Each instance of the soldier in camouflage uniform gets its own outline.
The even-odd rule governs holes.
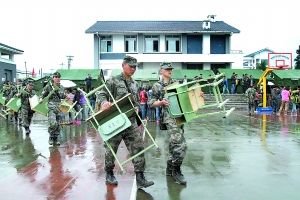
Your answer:
[[[137,82],[132,79],[132,76],[136,70],[137,64],[137,60],[130,56],[125,56],[122,64],[123,72],[119,75],[108,80],[106,84],[113,96],[115,100],[117,100],[123,97],[130,92],[134,98],[134,103],[137,109],[139,107],[138,100],[138,87]],[[128,118],[130,119],[132,125],[128,128],[112,138],[107,141],[111,146],[115,153],[123,139],[131,156],[136,154],[144,149],[142,138],[139,130],[137,125],[136,116],[134,115]],[[148,187],[154,184],[152,181],[147,181],[144,176],[145,164],[145,159],[144,154],[142,154],[132,160],[134,168],[136,175],[136,180],[138,189]],[[115,159],[110,149],[105,145],[106,152],[105,153],[105,160],[106,182],[108,184],[117,185],[118,183],[114,175],[113,170],[115,166]],[[106,90],[102,90],[96,93],[97,98],[96,102],[101,105],[101,110],[110,109],[112,102],[110,96]]]
[[[166,125],[169,138],[169,157],[167,162],[166,175],[168,176],[172,176],[175,182],[179,184],[185,185],[186,181],[181,171],[181,166],[184,158],[186,154],[187,146],[186,141],[184,136],[184,132],[183,125],[179,126],[176,123],[175,119],[171,118],[166,107],[168,107],[169,103],[164,97],[164,87],[169,86],[173,82],[171,78],[173,68],[171,63],[162,62],[160,66],[162,67],[160,72],[162,76],[161,80],[154,84],[152,88],[153,94],[151,99],[149,103],[151,107],[162,107],[162,116],[160,122]]]
[[[21,89],[22,85],[22,82],[20,80],[16,80],[18,81],[13,85],[12,85],[11,89],[10,98],[18,97],[17,95]],[[19,125],[22,125],[21,114],[19,114],[20,110],[20,108],[17,112],[13,112],[14,117],[16,125],[17,123],[18,125],[18,119],[19,121]]]
[[[5,81],[3,87],[2,91],[3,93],[3,97],[5,97],[5,101],[3,106],[2,108],[3,110],[7,110],[7,107],[5,105],[7,104],[11,97],[11,88],[12,88],[10,83],[9,81]],[[8,120],[9,119],[9,115],[10,114],[6,115],[6,119]]]
[[[248,107],[249,115],[253,115],[254,113],[255,108],[255,104],[256,90],[253,85],[249,87],[245,92],[245,94],[248,100]]]
[[[31,131],[29,127],[30,127],[31,122],[34,112],[31,108],[30,106],[29,99],[30,98],[35,95],[35,91],[33,90],[33,86],[34,86],[32,81],[28,81],[24,90],[20,90],[20,93],[16,96],[19,96],[21,100],[21,106],[20,113],[22,117],[23,124],[24,130],[25,128],[26,135],[29,135]]]
[[[65,98],[64,88],[60,84],[60,78],[61,76],[59,72],[54,72],[56,73],[53,73],[52,79],[43,89],[41,98],[43,99],[49,95],[48,104],[48,120],[49,124],[48,131],[50,135],[49,138],[49,145],[60,145],[60,143],[58,139],[60,132],[61,127],[60,126],[60,115],[61,111],[59,110],[59,106],[61,102],[62,101],[60,100]]]

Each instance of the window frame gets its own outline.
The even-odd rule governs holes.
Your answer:
[[[109,53],[113,52],[113,43],[112,36],[110,35],[103,35],[101,36],[100,37],[100,41],[99,39],[100,46],[99,44],[100,52],[101,53]],[[105,51],[104,49],[103,45],[104,47],[105,45]],[[110,45],[108,44],[110,41]]]
[[[182,46],[181,42],[182,40],[181,35],[166,35],[165,38],[165,46],[166,52],[171,53],[181,53]],[[176,39],[174,40],[175,42],[175,51],[170,51],[170,50],[169,46],[170,42],[169,40],[172,38]],[[177,39],[179,40],[176,40]]]
[[[129,53],[136,53],[137,51],[137,35],[124,35],[124,52]],[[133,51],[130,51],[129,46],[130,46],[129,43],[131,41],[135,42],[134,43],[134,47]]]
[[[158,35],[144,35],[144,53],[159,53],[160,51],[160,36]],[[152,46],[151,44],[152,50],[150,51],[146,50],[148,49],[147,46],[147,41],[151,42],[152,40]],[[155,51],[155,46],[157,49],[157,51]],[[153,43],[156,42],[157,42],[157,44]]]

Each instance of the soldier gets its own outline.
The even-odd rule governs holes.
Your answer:
[[[12,88],[10,83],[9,81],[5,81],[3,87],[2,91],[3,95],[4,98],[5,96],[5,101],[3,106],[2,109],[5,110],[8,108],[5,105],[7,104],[11,97],[10,95],[11,93],[11,88]],[[7,121],[9,119],[9,115],[7,113],[6,118]]]
[[[138,94],[138,87],[137,82],[132,79],[132,76],[136,70],[137,64],[137,60],[130,56],[125,56],[122,64],[123,72],[119,75],[111,78],[107,80],[106,84],[113,96],[115,100],[117,100],[123,97],[130,92],[133,96],[134,100],[134,104],[137,108],[139,107]],[[128,118],[130,119],[132,125],[117,135],[107,141],[115,152],[116,152],[122,140],[124,141],[130,154],[134,155],[140,152],[144,149],[143,144],[142,138],[137,125],[136,116],[134,115]],[[145,164],[145,158],[143,153],[132,160],[134,166],[134,170],[136,174],[136,181],[138,189],[148,187],[154,184],[152,181],[147,181],[144,176]],[[118,183],[115,177],[113,172],[115,159],[110,149],[105,145],[106,152],[105,153],[105,162],[106,180],[106,184],[118,185]],[[106,90],[102,90],[96,93],[97,97],[96,103],[101,104],[101,110],[110,109],[112,102],[111,98]]]
[[[249,87],[245,92],[245,94],[248,100],[248,105],[249,115],[253,115],[254,114],[255,106],[255,104],[256,90],[253,86],[253,85]]]
[[[59,72],[55,72],[52,76],[52,80],[44,87],[41,98],[43,99],[49,95],[48,102],[48,119],[49,125],[48,129],[49,135],[49,145],[60,145],[60,143],[58,139],[60,132],[61,127],[60,126],[60,120],[61,114],[60,116],[61,111],[59,110],[59,106],[61,102],[62,101],[60,100],[65,98],[64,90],[63,86],[60,85],[60,80],[61,76]]]
[[[186,181],[181,171],[181,166],[186,153],[187,146],[186,141],[184,136],[184,132],[183,125],[179,126],[176,123],[175,119],[171,118],[166,107],[168,107],[169,103],[164,97],[164,87],[165,87],[173,83],[173,81],[171,78],[173,68],[171,63],[162,62],[160,66],[161,68],[160,72],[162,76],[162,79],[153,85],[152,89],[153,93],[152,97],[149,103],[151,107],[157,107],[162,106],[162,116],[161,123],[164,123],[168,132],[169,138],[169,157],[167,162],[166,175],[168,176],[172,176],[175,182],[179,184],[185,185]],[[160,126],[163,127],[165,126]]]
[[[29,135],[31,131],[29,127],[30,127],[31,122],[34,112],[31,108],[30,106],[29,99],[30,98],[35,95],[35,91],[33,89],[33,82],[29,80],[28,79],[25,89],[20,91],[20,93],[16,95],[19,96],[21,100],[21,107],[20,112],[22,117],[23,125],[24,128],[27,136]]]
[[[10,98],[18,97],[17,94],[19,93],[22,86],[22,81],[19,79],[17,79],[17,81],[14,86],[13,84],[11,88]],[[17,123],[18,125],[18,119],[19,121],[19,125],[22,125],[22,121],[21,114],[19,114],[20,110],[20,108],[17,112],[13,112],[14,117],[16,125]]]

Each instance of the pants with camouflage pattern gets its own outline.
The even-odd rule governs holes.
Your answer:
[[[183,126],[182,127],[178,127],[175,120],[166,120],[167,122],[167,130],[169,138],[169,154],[168,163],[172,163],[174,165],[181,165],[186,154],[187,147],[186,140],[185,141]]]
[[[22,124],[24,128],[29,128],[30,125],[32,120],[33,114],[34,112],[28,107],[22,107],[20,111],[21,116],[22,120]]]
[[[142,138],[139,130],[135,121],[131,126],[117,135],[113,137],[107,141],[110,145],[115,153],[116,153],[121,142],[123,140],[130,154],[130,156],[132,156],[138,153],[144,149],[144,146]],[[115,158],[112,153],[111,151],[106,144],[104,145],[106,150],[105,155],[105,171],[112,171],[115,166],[114,161],[115,163]],[[134,167],[135,172],[144,172],[145,168],[145,159],[144,154],[142,154],[132,160]]]
[[[57,137],[60,133],[60,128],[61,130],[60,124],[59,124],[61,116],[60,115],[60,109],[59,111],[58,105],[48,105],[49,110],[48,111],[48,121],[49,125],[48,130],[50,137],[58,138]]]

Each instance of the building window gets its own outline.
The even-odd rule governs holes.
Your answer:
[[[172,53],[177,52],[181,52],[180,37],[179,35],[167,35],[166,38],[166,51]]]
[[[127,35],[129,36],[125,36],[125,52],[136,52],[137,50],[137,36],[133,35]]]
[[[101,36],[100,39],[100,52],[112,52],[112,37],[110,36]]]
[[[149,36],[145,36],[145,52],[159,52],[159,36],[151,35],[147,35]]]

